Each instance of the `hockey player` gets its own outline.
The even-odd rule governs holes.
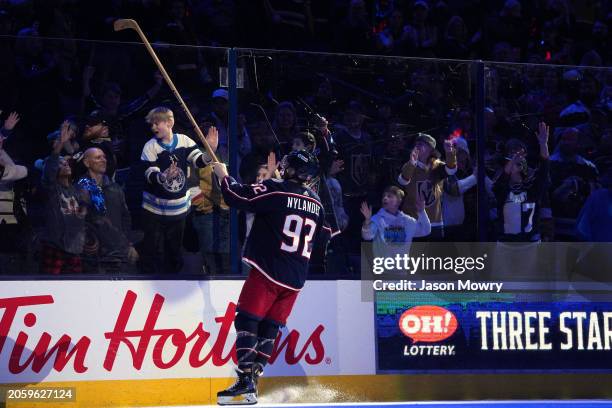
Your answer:
[[[268,179],[259,184],[248,185],[240,184],[228,175],[225,164],[213,163],[215,173],[221,181],[221,189],[226,203],[233,207],[255,213],[255,217],[242,260],[251,267],[238,300],[235,328],[237,333],[236,352],[238,363],[236,384],[218,393],[218,405],[249,405],[257,403],[257,378],[261,375],[270,356],[280,327],[284,326],[300,291],[304,284],[314,243],[325,245],[329,239],[330,229],[324,225],[325,214],[318,195],[304,185],[317,174],[318,166],[316,158],[306,151],[300,150],[291,153],[282,160],[282,179]]]

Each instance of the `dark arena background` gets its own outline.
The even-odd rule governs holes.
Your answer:
[[[275,288],[293,289],[283,277],[295,274],[276,252],[292,254],[308,265],[308,275],[285,326],[278,333],[256,395],[259,406],[516,407],[612,407],[612,90],[611,1],[598,0],[0,0],[0,407],[195,407],[217,404],[217,393],[234,383],[238,361],[234,323],[241,289],[248,276],[258,276]],[[308,214],[319,210],[288,200],[287,208],[302,212],[278,228],[267,220],[285,209],[257,207],[260,197],[287,194],[267,191],[273,180],[291,174],[286,154],[307,149],[316,159],[318,169],[303,197],[321,206],[330,241],[319,240]],[[238,206],[227,199],[232,179],[218,176],[220,165],[210,162],[211,151],[250,195]],[[270,262],[262,267],[252,256],[254,246]],[[255,291],[252,298],[261,303],[268,294]]]

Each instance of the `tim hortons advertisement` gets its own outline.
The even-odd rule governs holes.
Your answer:
[[[385,305],[377,304],[377,348],[379,372],[410,371],[425,371],[534,370],[538,371],[557,370],[579,370],[612,371],[612,303],[596,302],[467,302],[443,304],[423,304],[389,303]]]
[[[236,359],[233,349],[235,334],[233,323],[237,299],[242,281],[78,281],[44,282],[5,282],[0,290],[0,383],[88,380],[231,377]],[[374,330],[371,324],[372,304],[359,302],[359,282],[323,282],[311,281],[302,291],[287,325],[276,340],[267,375],[274,376],[360,374],[374,374]]]

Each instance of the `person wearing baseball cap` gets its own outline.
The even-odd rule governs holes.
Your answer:
[[[83,132],[81,138],[81,152],[84,152],[88,149],[93,147],[101,149],[105,154],[107,162],[106,175],[113,180],[117,167],[118,160],[115,151],[115,147],[109,133],[109,116],[100,110],[95,110],[85,118]]]
[[[227,90],[221,88],[214,91],[213,90],[212,96],[213,102],[216,98],[220,98],[226,101],[227,103],[229,100],[229,94]]]
[[[418,217],[416,203],[418,198],[424,201],[427,214],[431,222],[431,233],[429,238],[440,239],[444,237],[441,202],[443,183],[447,176],[455,174],[456,170],[456,147],[448,141],[445,142],[444,147],[446,163],[440,160],[440,154],[436,148],[438,143],[431,135],[424,133],[418,133],[415,139],[415,144],[408,161],[404,164],[398,177],[398,182],[404,190],[406,195],[402,204],[402,211],[414,218]]]
[[[425,133],[418,133],[418,134],[416,138],[415,143],[422,143],[427,145],[431,147],[431,153],[437,157],[439,158],[440,157],[440,153],[436,150],[437,143],[435,139],[430,135]]]

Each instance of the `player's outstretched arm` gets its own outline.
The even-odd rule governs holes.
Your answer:
[[[224,200],[229,206],[246,211],[255,212],[264,210],[265,200],[264,193],[267,192],[267,187],[263,184],[258,184],[248,185],[239,183],[230,176],[228,174],[225,164],[216,162],[212,164],[214,173],[219,179],[221,183],[221,190]]]

